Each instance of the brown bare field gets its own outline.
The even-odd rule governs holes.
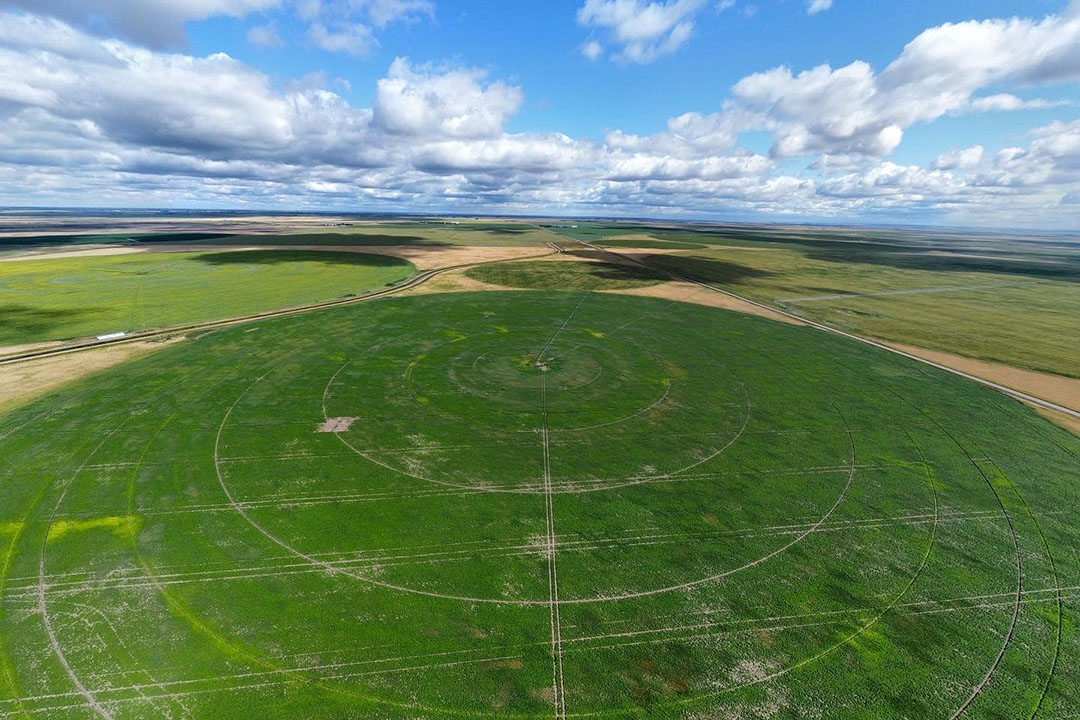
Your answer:
[[[653,286],[631,289],[604,291],[616,294],[633,295],[667,299],[729,310],[762,317],[794,325],[804,325],[802,323],[776,312],[771,311],[722,293],[708,290],[687,282],[679,281],[672,281]]]
[[[973,359],[957,355],[894,343],[887,343],[891,346],[912,354],[1055,403],[1076,410],[1080,410],[1080,379],[1071,378],[1045,373],[1020,369],[1002,364]]]
[[[5,412],[27,403],[65,385],[122,363],[148,354],[183,339],[183,336],[162,340],[125,343],[0,366],[0,410]]]

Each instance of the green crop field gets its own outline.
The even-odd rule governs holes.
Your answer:
[[[116,332],[131,332],[242,315],[323,301],[377,289],[399,282],[415,271],[411,263],[394,257],[356,253],[254,250],[250,251],[192,253],[158,253],[24,260],[0,263],[0,346],[64,339]]]
[[[908,360],[817,331],[693,305],[581,291],[473,292],[388,299],[218,330],[85,380],[0,418],[0,718],[382,718],[816,718],[841,720],[908,718],[1062,719],[1080,714],[1078,459],[1080,440],[1002,395]]]

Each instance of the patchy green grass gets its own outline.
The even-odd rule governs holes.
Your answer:
[[[615,239],[605,239],[597,240],[596,244],[604,247],[621,248],[640,248],[682,250],[704,249],[708,246],[702,244],[674,241],[667,241],[655,239],[631,239],[627,238]]]
[[[470,293],[390,299],[219,330],[83,381],[0,419],[0,558],[0,713],[17,717],[117,718],[551,718],[560,715],[605,718],[814,717],[847,720],[951,717],[977,691],[967,718],[1067,717],[1080,711],[1080,637],[1074,631],[1080,573],[1076,438],[999,394],[942,372],[810,329],[683,303],[591,292]],[[317,432],[328,418],[349,418],[348,430]]]
[[[649,264],[723,286],[740,294],[830,325],[859,334],[1062,375],[1080,377],[1080,298],[1080,280],[1024,274],[1017,268],[978,270],[936,267],[924,260],[925,268],[913,260],[887,264],[862,259],[859,255],[814,257],[796,249],[716,250],[648,258]]]
[[[508,287],[527,289],[541,289],[590,290],[595,291],[625,289],[652,286],[670,279],[666,274],[637,266],[603,262],[567,261],[562,260],[500,263],[477,266],[465,271],[468,277],[492,284]]]
[[[701,227],[671,228],[593,223],[558,232],[618,251],[614,239],[632,232],[664,242],[697,242],[710,248],[647,259],[650,265],[713,283],[760,302],[863,335],[1071,377],[1080,377],[1080,280],[1080,243],[1060,236],[1024,236],[937,231],[761,227]]]
[[[152,253],[0,262],[0,346],[81,337],[114,332],[133,332],[313,303],[376,289],[399,282],[415,271],[411,263],[394,257],[347,253],[288,251],[241,251],[206,253]]]

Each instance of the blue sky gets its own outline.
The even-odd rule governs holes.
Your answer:
[[[933,3],[887,0],[560,0],[543,3],[425,0],[101,0],[92,6],[70,0],[0,0],[0,65],[12,69],[0,83],[0,203],[26,205],[90,205],[622,215],[859,222],[903,222],[1080,228],[1080,1],[939,0]]]

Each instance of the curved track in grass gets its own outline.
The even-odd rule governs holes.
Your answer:
[[[987,389],[894,356],[807,329],[690,305],[593,293],[493,292],[396,299],[262,320],[258,334],[228,327],[78,384],[0,419],[0,457],[7,475],[0,505],[0,550],[7,559],[0,583],[0,717],[303,717],[470,718],[791,716],[812,705],[823,718],[1057,717],[1068,714],[1080,652],[1067,631],[1080,590],[1075,503],[1079,440]]]

